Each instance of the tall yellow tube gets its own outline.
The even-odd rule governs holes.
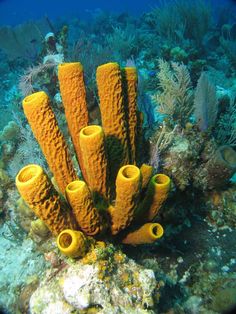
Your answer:
[[[55,235],[59,234],[63,230],[68,228],[72,229],[76,229],[77,225],[75,220],[71,212],[64,209],[58,194],[53,187],[51,182],[43,170],[39,165],[32,164],[26,166],[20,170],[16,177],[16,185],[20,194],[29,207],[33,210],[37,217],[38,217],[45,222],[51,232]]]
[[[109,157],[110,171],[112,183],[114,183],[117,174],[120,167],[129,163],[128,137],[126,119],[126,115],[124,105],[124,100],[122,86],[122,77],[120,68],[117,63],[108,63],[98,67],[96,74],[97,83],[100,102],[100,106],[102,122],[102,126],[106,137],[106,142],[107,152]]]
[[[136,150],[137,142],[137,126],[138,122],[137,113],[137,87],[138,79],[137,72],[135,67],[126,67],[123,69],[124,75],[125,99],[125,103],[127,114],[128,133],[130,149],[130,161],[128,161],[132,164],[136,164],[136,160],[137,154]]]
[[[82,154],[80,149],[79,136],[80,130],[88,125],[89,121],[89,117],[87,108],[86,97],[86,91],[84,81],[83,66],[78,61],[73,63],[63,63],[58,66],[58,75],[60,90],[65,111],[65,114],[69,130],[78,160],[84,179],[87,180],[86,174],[84,170]]]
[[[66,187],[68,183],[69,183],[77,178],[64,137],[58,126],[55,116],[51,108],[49,98],[45,92],[41,91],[32,94],[24,98],[23,103],[23,108],[34,135],[38,142],[41,148],[51,170],[54,176],[58,186],[61,192],[64,193]]]

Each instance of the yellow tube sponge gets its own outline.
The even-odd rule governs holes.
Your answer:
[[[116,63],[108,63],[98,67],[96,74],[97,83],[100,102],[100,108],[102,121],[102,125],[106,138],[107,154],[108,152],[111,174],[111,180],[114,181],[118,171],[121,166],[129,163],[128,136],[126,122],[126,117],[122,87],[122,77],[119,65]]]
[[[105,143],[103,128],[97,125],[92,125],[84,128],[80,131],[80,145],[83,157],[84,165],[86,173],[87,180],[87,184],[88,184],[91,191],[97,193],[107,199],[107,187],[108,181],[107,174],[108,168],[106,155],[105,150]]]
[[[77,180],[72,182],[67,186],[66,191],[66,197],[68,201],[72,208],[75,217],[81,229],[85,234],[90,235],[95,235],[102,231],[104,227],[101,222],[101,218],[98,211],[95,207],[92,199],[91,194],[87,185],[84,181]]]
[[[39,143],[41,148],[50,168],[53,173],[57,183],[61,192],[64,193],[67,184],[77,178],[69,153],[65,140],[62,133],[59,128],[54,114],[51,108],[49,98],[45,92],[41,91],[32,94],[24,98],[23,102],[23,106],[24,112],[27,118],[35,137]]]
[[[111,231],[113,235],[117,234],[119,232],[129,226],[132,221],[134,217],[134,212],[138,202],[141,186],[141,176],[140,169],[133,165],[127,165],[122,167],[121,167],[118,173],[116,181],[116,195],[115,206],[114,208],[110,207],[109,213],[111,217]]]
[[[146,187],[148,184],[153,173],[153,167],[149,165],[146,164],[142,164],[142,166],[140,168],[141,173],[142,177],[142,189],[146,188]]]
[[[164,231],[162,226],[158,223],[147,223],[145,224],[139,228],[129,233],[122,239],[122,243],[126,244],[135,245],[152,243],[163,236]]]
[[[78,257],[82,257],[87,253],[89,245],[89,241],[88,240],[82,232],[68,229],[63,231],[58,235],[57,240],[57,245],[60,251],[65,255],[69,257],[75,258]]]
[[[89,121],[89,117],[87,108],[86,97],[86,91],[84,81],[83,66],[78,61],[73,63],[63,63],[58,66],[58,77],[60,86],[60,90],[65,111],[65,114],[69,130],[75,150],[80,167],[83,175],[86,180],[87,178],[84,172],[83,161],[83,157],[81,153],[79,139],[79,133],[82,128],[88,125]]]
[[[126,108],[127,114],[128,126],[128,130],[130,149],[130,163],[135,164],[137,155],[136,151],[137,137],[137,126],[138,122],[137,115],[137,81],[138,83],[137,76],[137,72],[135,67],[126,67],[123,69],[124,75],[125,97],[125,105],[128,107]]]
[[[63,230],[69,228],[73,229],[78,227],[77,226],[76,222],[71,212],[64,210],[61,202],[59,196],[53,187],[49,179],[43,170],[39,165],[32,164],[26,166],[20,170],[16,177],[16,185],[20,194],[29,207],[33,210],[37,217],[44,221],[44,222],[48,227],[51,232],[55,235],[59,234]]]
[[[163,174],[156,174],[156,175],[152,177],[149,183],[145,198],[141,205],[142,209],[143,210],[141,210],[145,218],[149,221],[150,221],[155,218],[159,210],[167,199],[170,187],[171,180],[170,179],[167,175]]]

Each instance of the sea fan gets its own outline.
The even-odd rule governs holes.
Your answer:
[[[194,112],[195,117],[200,130],[203,131],[207,130],[210,127],[214,126],[217,115],[218,110],[218,106],[215,86],[210,82],[208,77],[206,73],[204,72],[203,71],[198,81],[197,86],[195,93],[194,102],[195,111]]]

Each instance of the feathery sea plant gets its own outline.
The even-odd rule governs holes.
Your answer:
[[[184,0],[175,0],[175,12],[180,18],[185,27],[184,37],[189,39],[193,39],[199,46],[202,42],[204,37],[209,30],[212,23],[212,9],[209,1],[199,0],[190,0],[192,1]]]
[[[19,83],[19,88],[21,92],[24,97],[34,92],[35,90],[34,84],[39,77],[39,76],[45,73],[49,70],[51,69],[55,69],[57,65],[57,63],[53,62],[48,62],[44,64],[42,63],[41,63],[36,66],[32,66],[27,69],[23,76],[21,76]]]
[[[113,33],[107,36],[106,39],[107,46],[113,51],[117,54],[118,61],[122,60],[126,60],[128,58],[134,53],[136,33],[135,32],[135,28],[130,25],[123,29],[120,27],[113,27]]]
[[[34,137],[33,133],[28,125],[25,126],[21,118],[17,115],[13,113],[14,119],[18,126],[20,131],[18,135],[18,145],[16,150],[14,154],[10,160],[9,159],[7,170],[10,176],[15,177],[17,173],[21,168],[27,164],[33,163],[37,163],[45,168],[46,166],[46,162],[44,157],[39,146]]]
[[[173,8],[173,3],[171,3],[167,1],[160,1],[160,2],[159,6],[155,7],[150,13],[150,17],[153,21],[156,33],[162,38],[173,44],[174,42],[174,45],[179,42],[179,35],[184,33],[185,26],[184,25],[184,21],[181,21],[180,17]]]
[[[220,43],[224,50],[225,54],[233,67],[236,67],[236,43],[235,39],[230,39],[232,38],[225,39],[224,37],[220,37]]]
[[[221,115],[217,124],[217,128],[218,132],[217,131],[216,137],[218,141],[221,145],[230,145],[236,147],[236,96],[232,95],[230,99],[230,103],[228,108],[225,113]]]
[[[190,117],[193,110],[192,91],[192,87],[190,75],[186,65],[173,62],[170,64],[162,59],[159,59],[159,70],[157,75],[159,82],[158,86],[159,90],[157,92],[153,97],[153,99],[158,105],[158,111],[168,117],[168,122],[173,128],[177,123],[183,128],[187,122],[189,122]]]
[[[155,29],[159,36],[166,41],[167,40],[170,44],[175,45],[181,41],[187,39],[194,40],[197,44],[201,44],[204,37],[207,32],[208,32],[211,25],[211,16],[212,10],[209,2],[201,0],[199,1],[195,0],[191,1],[187,0],[177,0],[171,1],[162,0],[159,4],[150,14],[154,24]]]

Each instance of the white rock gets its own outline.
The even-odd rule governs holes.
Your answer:
[[[43,64],[50,63],[52,63],[59,64],[64,62],[64,55],[59,53],[60,54],[54,54],[46,55],[43,59]]]

